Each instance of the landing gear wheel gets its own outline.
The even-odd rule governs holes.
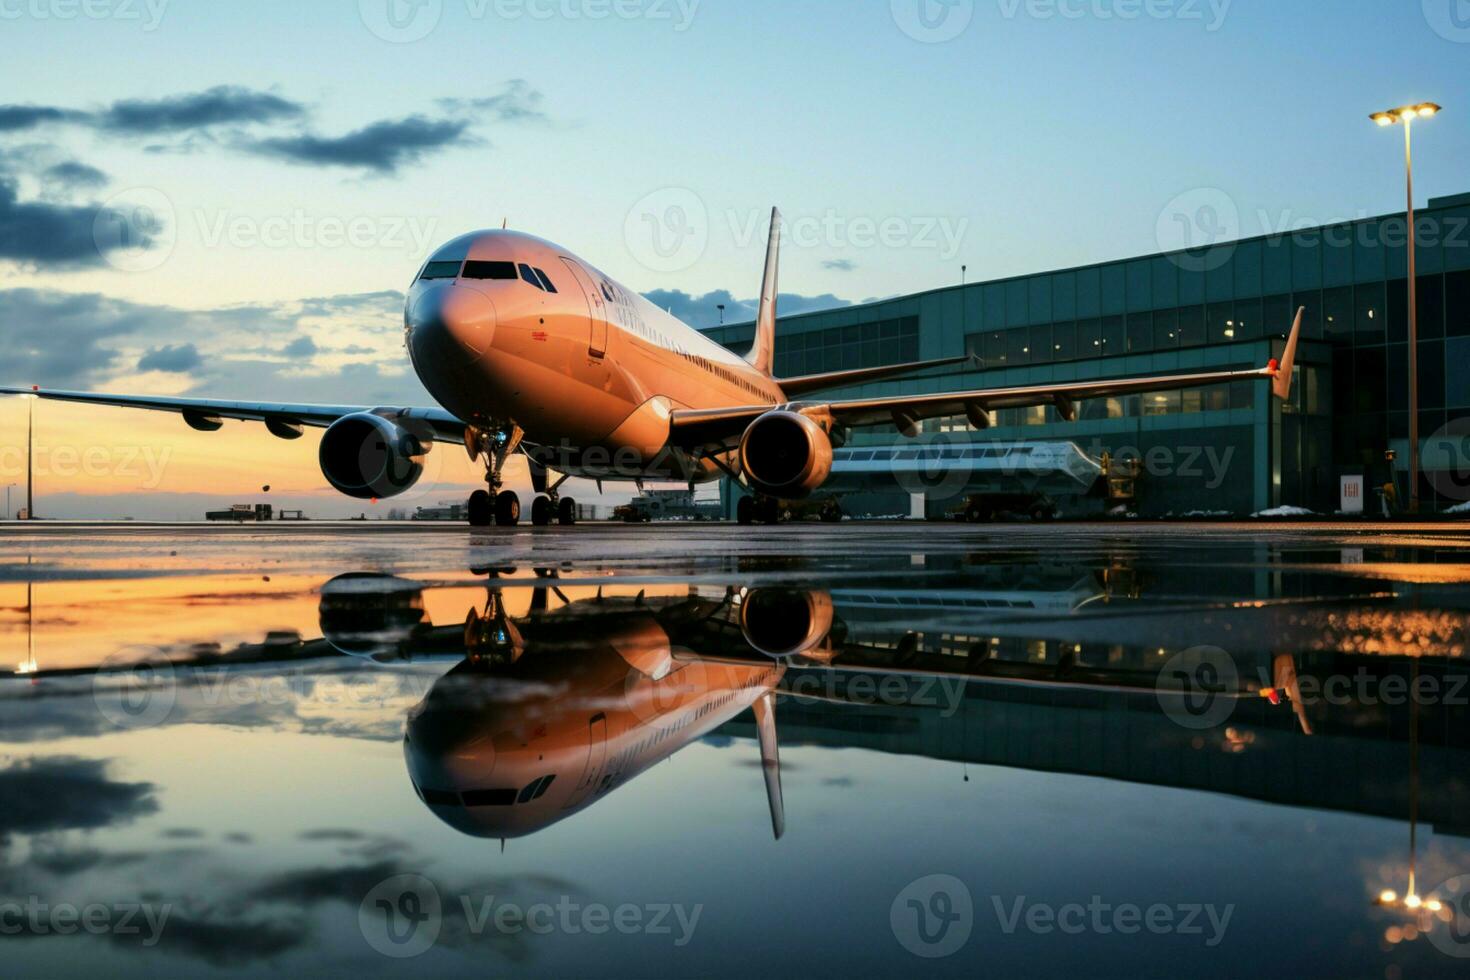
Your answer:
[[[753,523],[755,519],[755,500],[749,496],[740,498],[737,502],[736,512],[737,522],[742,525],[748,525]]]
[[[477,490],[470,496],[467,507],[467,513],[468,523],[473,527],[486,527],[493,524],[495,507],[493,498],[486,490]]]
[[[576,524],[576,508],[575,501],[571,498],[560,498],[557,505],[557,515],[558,523],[563,526],[571,526]]]
[[[515,526],[519,523],[521,511],[519,497],[512,491],[502,491],[495,499],[495,524],[502,526]]]
[[[552,522],[553,504],[548,496],[539,495],[533,500],[531,522],[536,526],[547,526]]]

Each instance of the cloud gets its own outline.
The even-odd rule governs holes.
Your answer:
[[[80,117],[85,118],[85,114],[50,106],[20,105],[0,105],[0,132],[12,132],[32,128],[44,123],[65,121]]]
[[[850,272],[855,270],[859,267],[854,261],[846,259],[835,259],[831,260],[827,260],[822,263],[823,268],[834,271]]]
[[[548,116],[542,107],[544,100],[543,94],[529,85],[524,79],[513,79],[506,83],[505,90],[497,95],[472,99],[448,98],[438,100],[438,104],[450,112],[459,113],[470,111],[487,113],[499,121],[509,122],[548,121]]]
[[[168,393],[181,393],[180,378],[190,394],[286,401],[323,400],[342,403],[433,405],[411,368],[402,344],[403,293],[387,290],[216,308],[192,309],[130,302],[97,294],[19,287],[0,291],[0,324],[5,324],[5,355],[0,370],[0,383],[101,390],[147,391],[133,375],[145,370],[173,370]],[[283,358],[282,349],[303,350],[308,337],[317,353]],[[190,348],[198,363],[186,368]]]
[[[310,336],[303,336],[294,340],[283,348],[281,352],[284,356],[295,358],[310,357],[318,353],[318,347]]]
[[[432,120],[419,114],[398,120],[384,120],[338,137],[324,137],[307,133],[294,136],[268,138],[254,141],[247,145],[256,152],[299,164],[358,167],[386,175],[396,173],[400,166],[419,161],[428,153],[473,142],[468,135],[469,122],[461,120]]]
[[[97,829],[127,822],[158,811],[152,783],[120,783],[107,776],[108,761],[67,756],[22,759],[0,770],[0,810],[5,816],[0,838],[12,833],[33,834],[75,829]]]
[[[201,92],[176,95],[152,100],[137,99],[117,101],[93,117],[98,128],[114,132],[137,135],[199,130],[217,126],[263,123],[300,118],[307,112],[302,104],[273,94],[237,86],[220,85]]]
[[[125,246],[150,247],[165,229],[157,216],[142,213],[123,215],[97,205],[73,205],[44,200],[20,201],[16,181],[0,176],[0,259],[42,267],[49,271],[94,267],[104,264],[107,254]],[[95,229],[119,227],[116,222],[129,229],[131,237],[109,234],[98,236]]]
[[[158,371],[178,373],[186,373],[201,365],[202,359],[196,347],[191,343],[174,346],[168,345],[150,350],[138,361],[138,370],[143,371]]]
[[[108,181],[107,175],[98,168],[73,160],[68,160],[48,167],[41,173],[41,179],[45,182],[57,184],[69,189],[78,190],[94,190],[106,185]]]
[[[757,299],[737,300],[728,290],[715,290],[697,297],[680,290],[656,290],[642,294],[649,300],[692,326],[702,329],[720,324],[718,305],[725,304],[724,324],[739,323],[754,320],[760,303]],[[851,301],[829,294],[814,296],[786,293],[780,293],[776,304],[781,315],[788,315],[851,306]]]

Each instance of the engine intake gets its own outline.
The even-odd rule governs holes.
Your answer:
[[[422,475],[424,458],[432,446],[431,438],[427,433],[420,435],[391,419],[365,412],[341,417],[328,428],[320,443],[319,462],[325,478],[339,492],[357,499],[392,498],[410,489]]]
[[[752,488],[759,493],[782,499],[802,499],[823,484],[830,473],[833,459],[831,439],[821,426],[808,416],[784,409],[765,413],[753,421],[742,436],[738,453],[741,469]]]
[[[762,588],[753,590],[745,596],[740,608],[740,623],[745,640],[758,652],[774,659],[781,659],[808,653],[824,641],[834,626],[835,610],[830,594],[822,592],[780,588]]]

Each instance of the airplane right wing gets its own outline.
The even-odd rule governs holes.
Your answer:
[[[1280,361],[1273,359],[1262,368],[1109,380],[1066,382],[1054,384],[813,402],[793,402],[787,405],[752,405],[710,409],[682,409],[671,412],[671,441],[685,449],[727,448],[758,417],[777,408],[829,417],[835,425],[857,427],[892,424],[904,435],[917,436],[922,419],[967,415],[978,428],[986,427],[985,413],[998,409],[1054,405],[1065,420],[1075,419],[1075,403],[1080,400],[1190,388],[1246,380],[1270,380],[1275,397],[1288,399],[1304,311],[1303,307],[1297,314]]]

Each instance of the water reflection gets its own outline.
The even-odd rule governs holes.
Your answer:
[[[1059,552],[1010,550],[878,555],[837,573],[799,556],[726,559],[695,574],[618,574],[576,563],[384,569],[364,560],[334,575],[222,576],[166,586],[13,578],[3,628],[9,677],[0,678],[1,895],[74,889],[83,871],[124,897],[175,891],[204,897],[189,913],[194,938],[230,934],[232,954],[204,962],[310,967],[309,956],[351,961],[357,904],[385,877],[429,871],[492,893],[514,887],[617,897],[638,888],[673,901],[727,902],[724,932],[694,944],[691,973],[733,972],[720,951],[792,922],[761,903],[773,876],[823,933],[842,936],[862,955],[829,954],[847,970],[869,961],[891,972],[913,962],[879,923],[903,886],[938,867],[998,896],[1112,889],[1139,900],[1183,886],[1186,898],[1238,903],[1226,974],[1271,967],[1259,954],[1282,929],[1314,937],[1311,959],[1271,946],[1301,973],[1328,961],[1341,972],[1366,959],[1452,975],[1454,962],[1430,947],[1469,922],[1446,883],[1470,869],[1470,698],[1465,665],[1469,597],[1456,562],[1400,544],[1343,565],[1339,549],[1256,547],[1198,554],[1213,580],[1175,574],[1177,560],[1122,541]],[[605,946],[498,936],[497,951],[555,974],[595,970]],[[1037,961],[1058,955],[1054,937],[992,934],[984,954]],[[659,856],[670,835],[700,857],[697,881]],[[192,609],[228,608],[227,624],[211,633]],[[1384,576],[1389,559],[1417,561],[1414,575]],[[1128,953],[1103,946],[1090,952],[1120,970]],[[387,748],[364,765],[362,746]],[[476,948],[462,923],[455,942]]]

